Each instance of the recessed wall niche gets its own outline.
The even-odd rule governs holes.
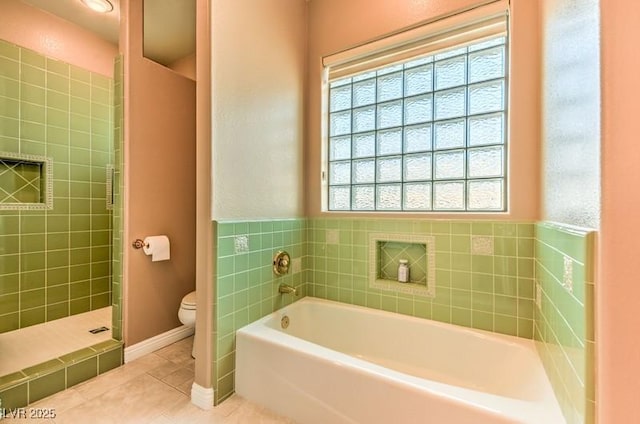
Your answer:
[[[0,210],[45,210],[53,208],[52,163],[52,159],[47,157],[6,152],[0,152]]]
[[[372,233],[369,239],[369,286],[378,289],[428,297],[435,297],[435,240],[433,236],[420,236],[404,234]],[[397,281],[397,269],[399,259],[407,259],[411,270],[409,283],[401,283]]]

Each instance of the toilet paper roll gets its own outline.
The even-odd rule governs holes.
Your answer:
[[[145,238],[144,241],[145,244],[143,248],[144,253],[149,256],[150,254],[152,257],[152,262],[168,260],[170,259],[170,243],[168,237],[165,235],[160,235],[156,236],[150,236]]]

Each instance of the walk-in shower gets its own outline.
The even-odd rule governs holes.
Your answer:
[[[115,60],[115,77],[88,70],[6,40],[0,40],[0,401],[3,408],[22,406],[120,365],[122,360],[120,313],[119,248],[114,249],[114,233],[119,247],[119,143],[121,139],[121,59]]]

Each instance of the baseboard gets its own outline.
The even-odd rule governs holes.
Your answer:
[[[201,386],[196,383],[193,383],[191,391],[191,402],[198,407],[204,410],[209,410],[213,408],[214,402],[214,388],[206,388]]]
[[[190,327],[183,325],[166,332],[150,338],[124,349],[124,362],[127,363],[160,349],[194,334],[194,327]]]

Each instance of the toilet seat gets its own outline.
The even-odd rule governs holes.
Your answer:
[[[179,306],[183,309],[190,310],[195,310],[196,308],[196,293],[197,292],[193,291],[184,296],[181,302],[181,306]]]

